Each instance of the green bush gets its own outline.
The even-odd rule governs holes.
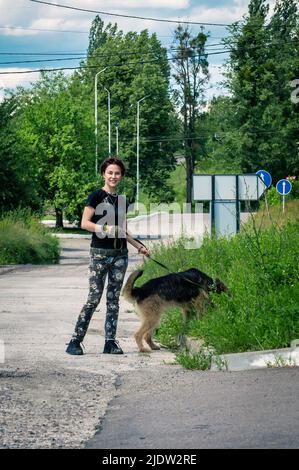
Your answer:
[[[59,259],[59,240],[55,237],[51,236],[47,228],[40,223],[39,218],[28,209],[20,209],[4,214],[0,220],[0,264],[24,264],[29,263],[34,264],[53,263],[57,263]]]
[[[268,203],[270,206],[281,205],[282,203],[282,196],[277,192],[275,187],[271,186],[267,191],[266,195]],[[285,196],[287,202],[288,201],[295,199],[299,199],[299,180],[290,179],[290,181],[292,185],[292,190],[289,194]]]
[[[201,320],[192,319],[185,325],[179,323],[180,314],[176,311],[175,321],[171,312],[169,320],[164,319],[159,330],[159,338],[166,337],[169,345],[180,333],[203,338],[208,346],[212,346],[218,354],[244,351],[287,347],[293,339],[299,337],[299,223],[297,219],[286,220],[282,226],[272,222],[265,227],[258,225],[255,219],[249,222],[239,234],[230,238],[205,238],[200,249],[192,250],[185,249],[185,242],[182,238],[168,247],[159,243],[152,256],[166,265],[174,272],[196,267],[214,278],[219,277],[229,288],[230,294],[211,294],[214,307],[209,307]],[[164,270],[149,260],[145,267],[145,273],[139,281],[140,284],[148,279],[166,274]]]

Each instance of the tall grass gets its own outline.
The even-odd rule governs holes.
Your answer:
[[[41,224],[38,217],[28,209],[20,209],[4,214],[0,220],[0,265],[11,264],[24,264],[29,263],[34,264],[53,263],[57,263],[59,259],[59,240],[51,235],[46,227]]]
[[[164,318],[158,332],[158,339],[168,337],[168,345],[172,344],[168,334],[172,330],[174,336],[179,334],[182,329],[190,335],[204,338],[206,344],[213,347],[218,354],[223,353],[284,347],[288,346],[291,340],[299,337],[299,224],[298,215],[299,204],[292,201],[293,217],[279,217],[275,221],[275,214],[259,215],[248,222],[240,233],[230,238],[205,238],[200,249],[186,250],[183,238],[170,246],[160,244],[153,253],[153,257],[167,265],[173,271],[182,271],[191,267],[195,267],[205,272],[214,278],[219,277],[230,288],[230,295],[222,294],[212,294],[213,307],[208,307],[205,314],[201,320],[191,319],[187,326],[181,327],[180,312],[172,310],[171,315]],[[150,278],[166,274],[167,272],[149,260],[146,264],[144,276],[139,280],[139,284]]]

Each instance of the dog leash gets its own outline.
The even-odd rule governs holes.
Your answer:
[[[202,288],[203,287],[202,285],[191,280],[185,277],[180,273],[175,273],[168,268],[167,266],[151,257],[152,256],[148,256],[149,260],[150,259],[160,266],[165,269],[171,274],[176,274],[180,276],[184,280],[196,285],[197,286]],[[134,237],[134,240],[139,242],[140,243],[147,249],[147,247],[140,241],[142,240],[136,239]],[[214,284],[214,281],[213,282]]]

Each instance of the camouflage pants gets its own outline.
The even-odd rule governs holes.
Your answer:
[[[93,314],[101,299],[107,274],[108,274],[107,297],[107,309],[105,325],[105,339],[115,339],[118,319],[119,305],[119,298],[124,278],[128,263],[128,255],[126,250],[120,253],[115,250],[106,250],[91,248],[90,253],[90,263],[89,268],[90,272],[89,283],[89,292],[87,300],[82,309],[79,315],[72,338],[82,341],[86,333]]]

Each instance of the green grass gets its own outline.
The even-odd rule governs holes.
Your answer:
[[[52,233],[73,234],[77,234],[86,235],[90,234],[91,236],[91,232],[89,232],[80,228],[76,228],[76,227],[73,228],[69,227],[71,228],[66,227],[62,228],[51,227],[47,227],[48,232]]]
[[[25,209],[20,209],[8,213],[2,216],[0,220],[0,265],[15,264],[24,264],[29,263],[34,264],[57,263],[59,260],[59,240],[51,235],[46,227],[41,224],[38,217],[29,210]]]
[[[210,369],[211,365],[212,358],[212,354],[207,352],[202,348],[198,353],[192,353],[188,351],[183,351],[179,352],[176,356],[176,362],[180,364],[187,369],[196,369],[205,370]]]
[[[182,165],[178,165],[175,169],[170,175],[169,180],[170,185],[173,189],[175,194],[175,202],[176,202],[182,205],[186,200],[186,171],[184,166]]]
[[[218,277],[230,288],[230,295],[223,295],[212,294],[213,307],[209,307],[201,320],[191,319],[186,326],[180,321],[181,315],[180,310],[172,310],[163,320],[157,335],[158,340],[170,346],[175,345],[178,335],[183,334],[203,338],[206,344],[214,348],[217,354],[288,347],[292,339],[299,337],[299,222],[298,217],[299,201],[292,201],[292,205],[286,208],[286,215],[270,210],[270,216],[260,214],[248,223],[239,234],[231,238],[205,238],[200,249],[185,249],[185,241],[182,239],[167,247],[161,243],[154,248],[153,257],[168,266],[173,272],[195,267],[205,272],[213,278]],[[147,261],[144,274],[136,283],[140,285],[148,279],[166,274],[164,270],[152,261]]]

